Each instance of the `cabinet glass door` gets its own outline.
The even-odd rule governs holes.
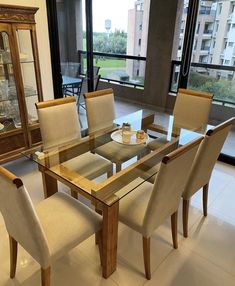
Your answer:
[[[17,95],[16,90],[15,79],[13,71],[13,67],[12,63],[10,46],[9,41],[9,37],[8,33],[4,31],[0,31],[0,132],[4,132],[12,130],[16,128],[21,128],[21,120],[18,103]]]
[[[31,36],[31,31],[29,30],[17,29],[16,31],[18,47],[19,52],[21,69],[24,89],[25,99],[28,115],[28,123],[31,124],[36,123],[38,120],[35,104],[38,100],[38,94],[36,78],[35,67],[35,61],[33,53],[32,41]]]

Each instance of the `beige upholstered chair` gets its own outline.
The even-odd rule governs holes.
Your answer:
[[[174,118],[174,126],[188,129],[195,130],[204,126],[208,123],[209,114],[213,98],[213,94],[193,90],[185,89],[179,89],[177,95],[173,112]],[[160,138],[149,142],[148,147],[150,150],[154,150],[160,147],[166,141],[166,137],[162,137]]]
[[[119,217],[120,221],[142,234],[143,238],[143,250],[146,279],[151,279],[150,262],[150,238],[155,229],[168,217],[171,216],[171,221],[173,244],[174,248],[178,248],[177,237],[177,212],[179,204],[191,166],[193,160],[203,137],[197,139],[177,149],[166,156],[162,160],[159,171],[153,184],[146,182],[142,184],[120,201],[120,206]]]
[[[51,266],[54,261],[65,254],[80,243],[95,233],[101,234],[102,221],[100,216],[78,201],[63,193],[57,193],[41,202],[35,207],[33,205],[25,186],[24,186],[22,180],[0,166],[0,210],[3,216],[9,237],[10,247],[10,277],[15,278],[17,259],[17,247],[18,243],[41,265],[41,286],[50,286],[50,278]],[[99,239],[99,246],[101,252],[101,239]]]
[[[36,103],[40,125],[41,134],[44,148],[49,149],[81,137],[80,128],[77,110],[76,105],[76,101],[74,97],[67,97],[67,98],[51,100],[43,102]],[[90,179],[93,179],[103,174],[107,173],[108,176],[111,176],[113,171],[113,166],[111,162],[97,155],[90,152],[87,152],[73,159],[66,162],[67,167],[73,168],[73,171],[77,172],[81,175]],[[75,195],[74,193],[71,194]]]
[[[177,95],[173,113],[175,119],[173,123],[178,126],[192,129],[199,128],[208,123],[210,109],[212,104],[213,94],[193,90],[185,89],[179,89]]]
[[[184,190],[183,195],[183,228],[184,236],[187,237],[188,235],[188,220],[189,206],[190,198],[201,188],[203,188],[203,210],[204,216],[207,216],[207,211],[208,191],[209,183],[210,179],[214,166],[222,148],[228,134],[230,128],[235,118],[232,118],[212,129],[207,131],[206,135],[199,148],[193,163],[191,171]]]
[[[87,113],[88,125],[89,133],[97,132],[102,129],[108,128],[113,126],[113,121],[115,117],[114,97],[112,89],[108,89],[104,90],[101,90],[84,94]],[[141,145],[133,146],[121,145],[113,141],[112,141],[95,149],[95,152],[100,155],[116,164],[116,171],[121,171],[121,164],[136,156],[141,155],[141,153],[145,151],[145,146]]]

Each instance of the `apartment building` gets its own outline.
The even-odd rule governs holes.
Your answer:
[[[137,0],[135,3],[134,8],[128,11],[128,18],[127,41],[127,54],[130,55],[141,56],[145,57],[147,49],[148,25],[150,1],[151,0]],[[132,77],[144,77],[145,71],[145,61],[139,61],[127,60],[127,73]]]
[[[231,66],[235,66],[235,1],[229,0],[222,1],[201,1],[200,4],[197,20],[197,24],[194,39],[194,43],[192,55],[192,62],[197,63]],[[187,16],[187,1],[185,1],[185,5],[182,16],[178,51],[177,58],[180,61],[182,52],[183,41]],[[216,74],[211,70],[209,75],[214,75],[218,78],[225,77],[229,79],[233,79],[233,71],[217,71]],[[200,73],[200,69],[196,70]]]

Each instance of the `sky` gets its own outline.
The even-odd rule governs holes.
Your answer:
[[[134,8],[134,4],[136,0],[93,0],[93,31],[96,32],[105,32],[105,20],[110,18],[111,22],[111,31],[113,31],[116,29],[114,28],[119,29],[126,31],[127,31],[128,10]]]

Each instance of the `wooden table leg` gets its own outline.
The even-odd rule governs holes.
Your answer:
[[[118,229],[118,225],[119,205],[119,201],[115,202],[112,206],[108,206],[103,204],[103,250],[102,254],[103,254],[102,266],[103,272],[103,276],[104,278],[108,278],[116,269],[117,263],[117,251]]]
[[[44,197],[46,198],[51,196],[57,192],[58,192],[58,189],[57,180],[52,177],[46,173],[45,172],[43,169],[38,169],[41,171],[43,184],[44,193]]]

